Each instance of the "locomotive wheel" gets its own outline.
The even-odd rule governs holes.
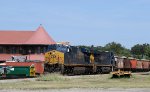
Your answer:
[[[93,74],[93,70],[92,67],[86,67],[85,72],[85,74]]]
[[[47,65],[48,72],[51,73],[54,71],[54,67],[51,65]]]
[[[72,75],[74,75],[74,67],[68,67],[67,70],[67,74]]]
[[[97,71],[97,66],[94,65],[93,68],[93,73],[94,75]]]
[[[63,65],[61,65],[61,74],[65,74],[65,66]]]
[[[69,69],[67,71],[68,73],[72,73],[73,71],[72,67],[71,67],[66,68]]]
[[[74,67],[69,67],[67,66],[61,65],[61,74],[64,74],[62,75],[67,74],[74,74]]]
[[[102,74],[102,70],[101,67],[97,67],[96,73],[101,74]]]
[[[46,63],[44,69],[46,72],[50,72],[50,74],[53,70],[53,66],[51,66],[47,64]]]
[[[102,73],[110,73],[111,72],[111,68],[109,67],[101,67]]]
[[[68,73],[68,69],[65,65],[61,65],[61,74],[63,74],[63,75]]]

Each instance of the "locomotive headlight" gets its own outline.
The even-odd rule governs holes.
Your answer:
[[[54,55],[55,53],[56,52],[51,53]]]

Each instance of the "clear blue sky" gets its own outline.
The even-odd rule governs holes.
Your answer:
[[[106,43],[114,41],[122,44],[128,48],[138,43],[150,43],[150,0],[0,0],[0,30],[35,30],[41,23],[49,34],[53,37],[55,41],[69,41],[73,45],[93,45],[91,44],[98,45],[104,46]]]

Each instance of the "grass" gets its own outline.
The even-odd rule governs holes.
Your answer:
[[[134,75],[130,78],[112,79],[110,74],[98,75],[89,75],[71,76],[65,76],[58,74],[47,74],[49,75],[44,75],[38,78],[34,81],[26,80],[16,82],[4,83],[0,83],[0,89],[34,89],[59,89],[76,88],[150,88],[150,75],[147,75],[133,74]]]
[[[56,82],[61,81],[67,81],[68,79],[59,74],[54,74],[56,73],[52,74],[49,74],[40,76],[37,80],[38,81],[58,81]]]

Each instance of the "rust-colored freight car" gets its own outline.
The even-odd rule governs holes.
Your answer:
[[[131,66],[131,71],[135,72],[136,71],[137,61],[137,60],[133,58],[129,58]]]
[[[143,69],[142,65],[142,61],[141,60],[137,60],[136,71],[142,71]]]
[[[120,69],[124,69],[124,59],[125,61],[126,57],[118,57],[116,61],[117,68]]]
[[[35,70],[36,74],[43,74],[44,72],[44,63],[42,62],[6,62],[4,63],[8,66],[29,66],[34,65],[35,66]]]
[[[131,64],[129,59],[127,58],[125,59],[124,60],[124,70],[129,71],[131,71]]]
[[[131,71],[135,72],[136,70],[137,64],[137,60],[133,58],[127,58],[125,59],[124,60],[124,70]]]
[[[149,61],[147,60],[142,60],[142,63],[143,71],[149,71]]]
[[[150,70],[150,59],[149,61],[149,72]]]

